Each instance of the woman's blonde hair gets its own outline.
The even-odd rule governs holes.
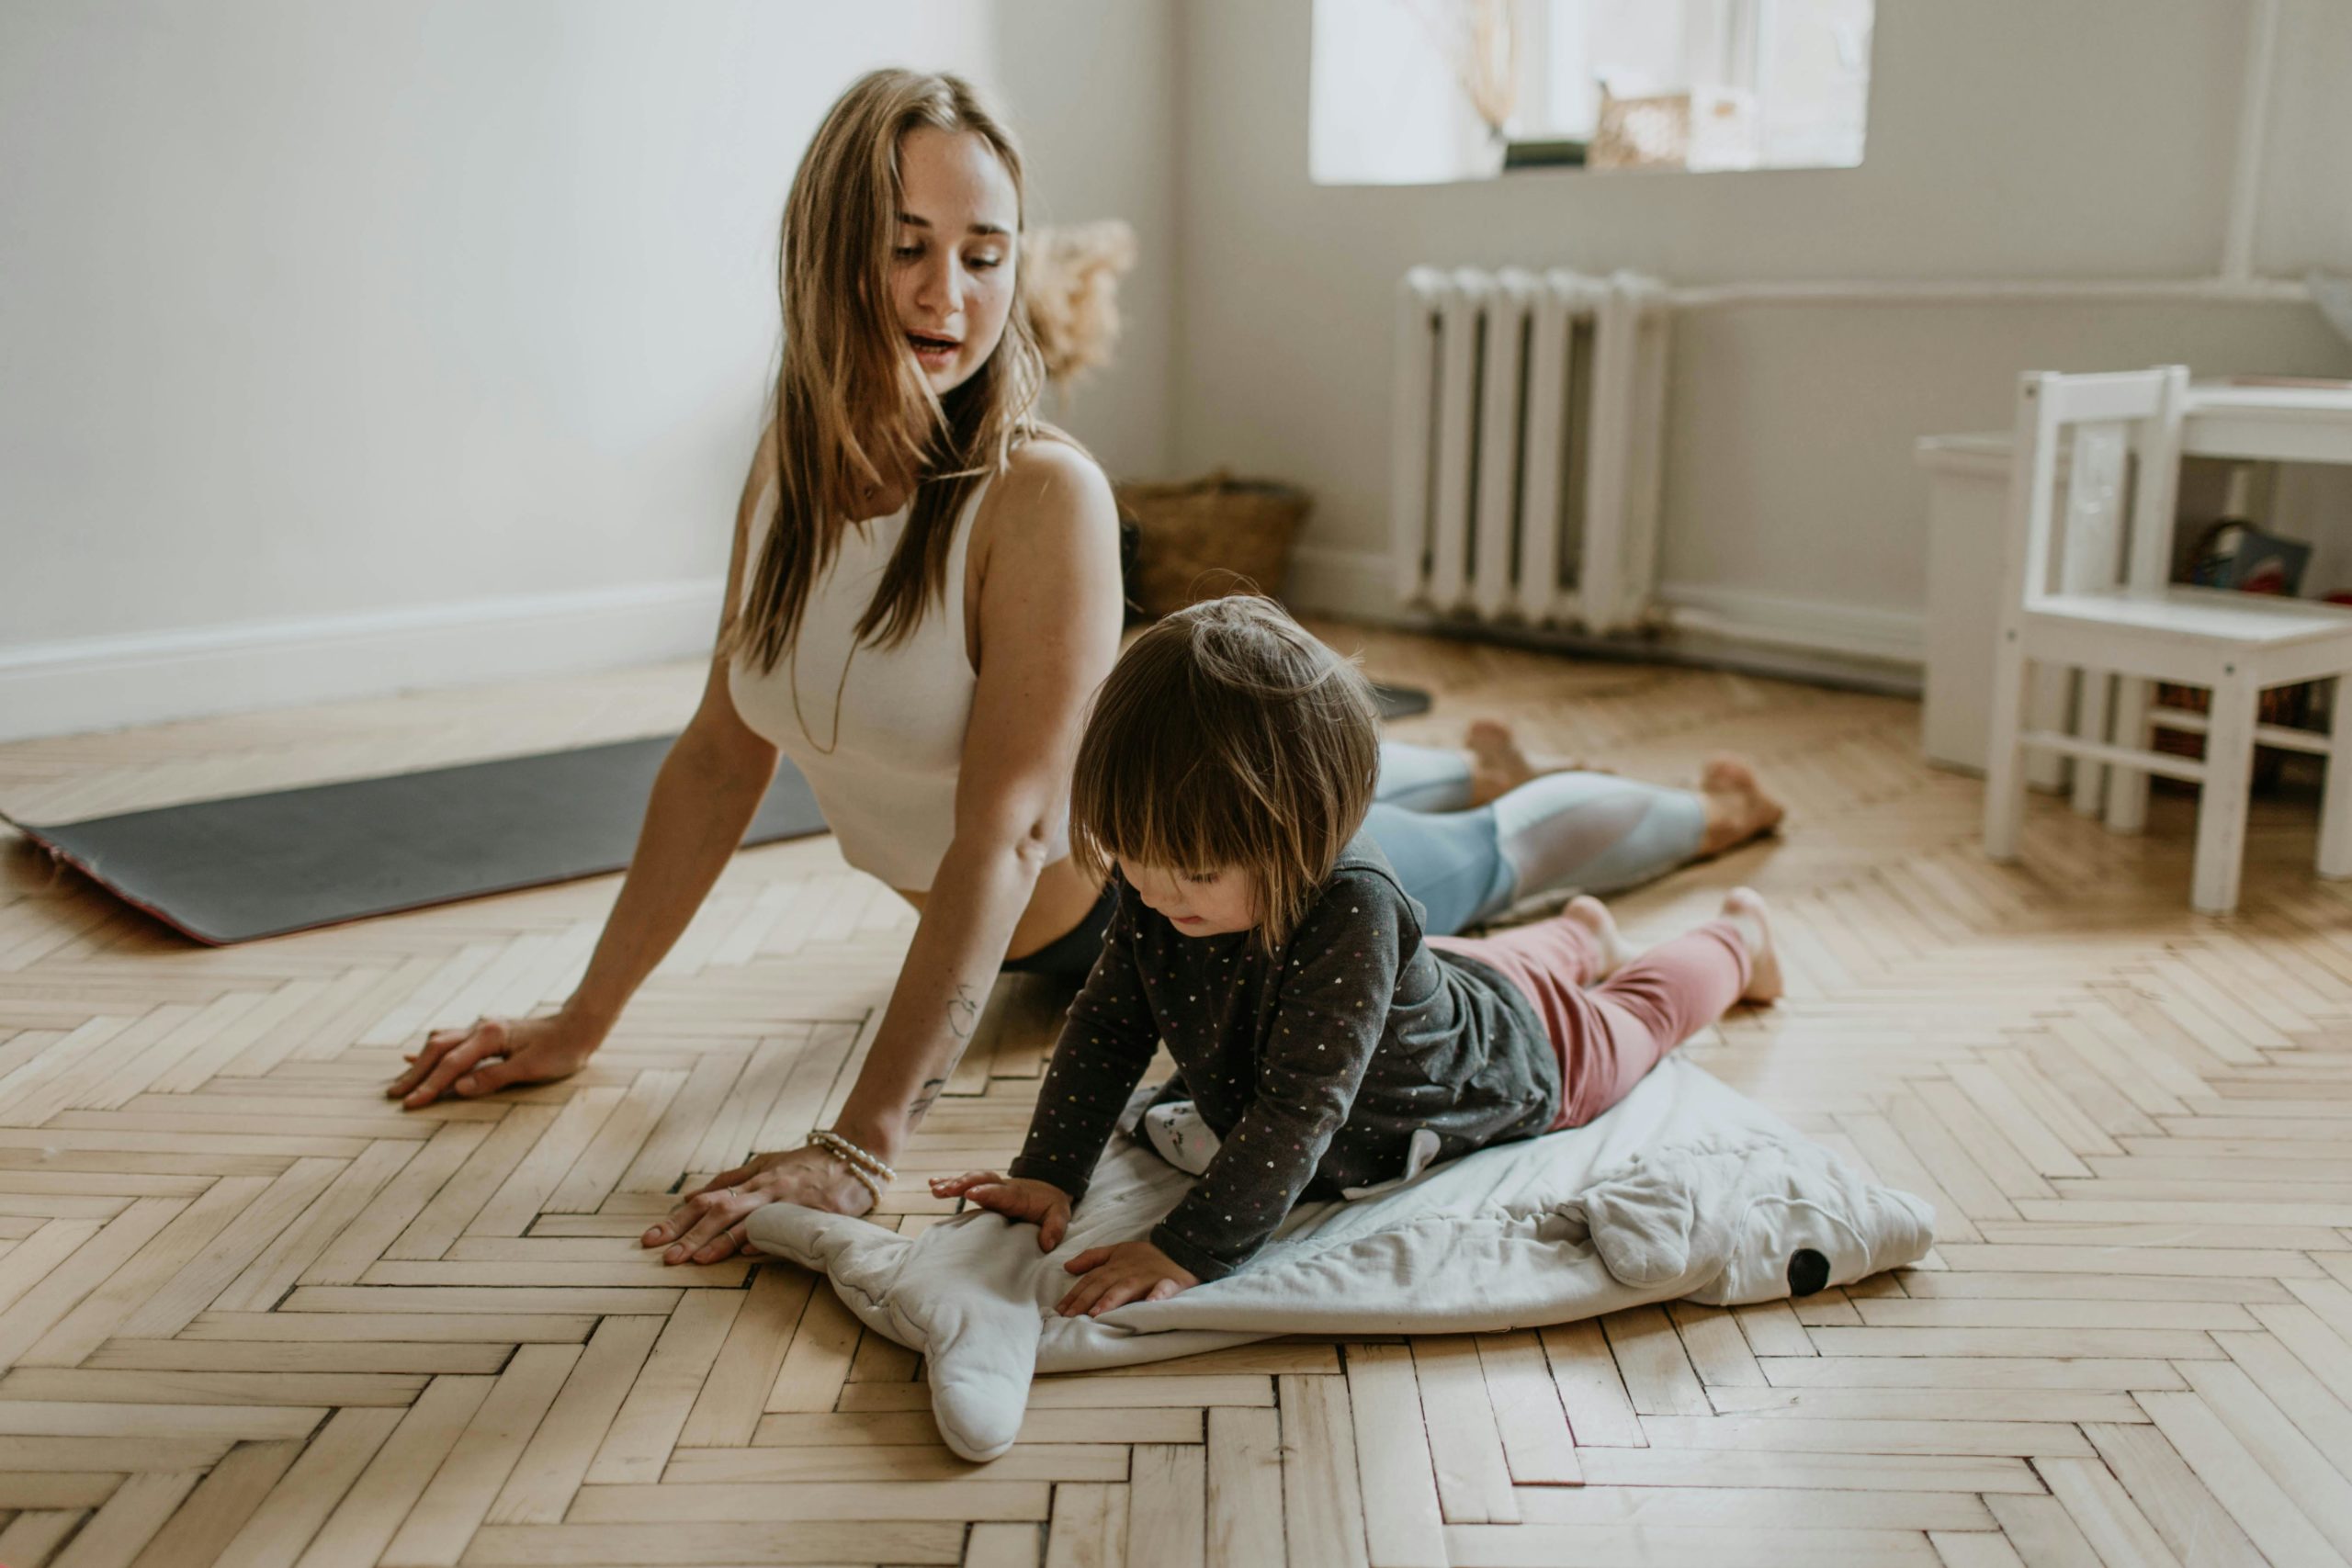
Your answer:
[[[1117,858],[1193,874],[1224,866],[1249,874],[1258,899],[1258,937],[1269,953],[1284,943],[1370,808],[1379,765],[1378,715],[1369,684],[1361,672],[1264,597],[1236,595],[1204,602],[1165,617],[1134,641],[1099,691],[1077,755],[1071,797],[1071,845],[1082,871],[1105,876]]]
[[[863,76],[833,105],[800,164],[782,219],[779,278],[785,335],[775,398],[776,515],[724,645],[727,653],[771,671],[792,642],[813,584],[831,561],[868,487],[897,486],[912,493],[909,525],[855,631],[886,646],[903,640],[944,593],[955,523],[974,485],[1003,465],[1015,441],[1034,434],[1044,367],[1023,310],[1016,243],[1007,245],[1015,285],[1001,342],[976,373],[943,397],[934,394],[906,348],[889,282],[900,195],[899,148],[907,133],[923,128],[978,135],[1003,164],[1016,197],[1016,221],[1026,208],[1022,163],[1014,140],[961,78],[887,68]]]

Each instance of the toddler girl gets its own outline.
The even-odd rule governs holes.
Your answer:
[[[1187,1100],[1217,1143],[1197,1183],[1147,1238],[1084,1251],[1066,1266],[1081,1278],[1058,1305],[1067,1315],[1160,1298],[1246,1265],[1302,1198],[1330,1198],[1491,1144],[1585,1123],[1619,1101],[1666,1053],[1742,999],[1769,1003],[1781,990],[1762,899],[1744,887],[1727,897],[1720,918],[1628,962],[1604,907],[1579,897],[1558,917],[1485,939],[1423,937],[1422,913],[1363,828],[1378,766],[1377,713],[1363,676],[1266,600],[1236,595],[1170,615],[1136,640],[1101,689],[1076,761],[1069,827],[1073,852],[1118,893],[1102,953],[1069,1010],[1022,1154],[1009,1169],[934,1179],[932,1189],[1037,1224],[1042,1249],[1057,1247],[1119,1115],[1163,1040],[1180,1071],[1160,1100]]]

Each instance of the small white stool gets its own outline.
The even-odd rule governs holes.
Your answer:
[[[2200,793],[2191,903],[2201,913],[2228,914],[2237,904],[2255,742],[2316,752],[2327,758],[2317,869],[2323,878],[2352,877],[2352,768],[2345,767],[2352,728],[2342,676],[2352,672],[2352,610],[2299,600],[2170,585],[2168,581],[2187,369],[2171,366],[2143,372],[2075,376],[2030,372],[2021,380],[1994,674],[1984,818],[1985,852],[1996,861],[2015,860],[2024,802],[2023,750],[2032,747],[2076,758],[2078,801],[2103,763],[2109,769],[2105,806],[2109,828],[2129,833],[2143,828],[2147,775],[2156,773],[2199,783]],[[2083,702],[2075,734],[2021,728],[2029,668],[2037,663],[2081,669]],[[2151,750],[2151,728],[2192,728],[2189,716],[2150,713],[2151,681],[2206,687],[2211,694],[2202,761]],[[2329,735],[2260,726],[2257,704],[2266,688],[2337,678]],[[2064,518],[2054,505],[2058,441],[2071,428],[2074,447]],[[2105,694],[2108,675],[2119,676],[2109,740]],[[2128,534],[2123,527],[2126,480],[2134,481]],[[2052,585],[2052,559],[2061,562],[2061,584]]]

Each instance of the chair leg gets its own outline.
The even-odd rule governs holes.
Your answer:
[[[2025,728],[2071,733],[2075,672],[2064,666],[2034,663],[2027,690],[2022,724]],[[2029,752],[2021,763],[2028,790],[2052,794],[2065,793],[2071,786],[2074,760],[2055,751],[2037,750]]]
[[[1990,859],[2004,862],[2016,860],[2025,787],[2022,751],[2018,739],[2025,699],[2028,665],[2017,628],[2004,627],[1996,647],[1993,681],[1984,807],[1984,850]]]
[[[2085,667],[2081,671],[2075,734],[2079,739],[2098,741],[2108,740],[2109,672]],[[2079,757],[2074,759],[2072,799],[2075,811],[2084,816],[2098,816],[2101,811],[2103,788],[2109,770],[2106,764]]]
[[[2316,871],[2323,879],[2352,878],[2352,685],[2341,675],[2331,682],[2331,750],[2326,758]]]
[[[2144,830],[2150,776],[2145,771],[2118,764],[2110,769],[2107,790],[2107,828],[2119,834],[2136,834]],[[2152,749],[2154,736],[2147,716],[2151,705],[2152,687],[2148,681],[2126,676],[2119,681],[2112,730],[2118,745],[2142,750]]]
[[[2245,849],[2258,692],[2252,680],[2225,666],[2223,680],[2213,686],[2198,819],[2191,903],[2199,913],[2222,916],[2233,912],[2237,905]]]

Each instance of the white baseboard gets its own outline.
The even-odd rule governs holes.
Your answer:
[[[1295,550],[1283,598],[1294,607],[1308,614],[1321,613],[1360,622],[1402,626],[1426,626],[1432,618],[1425,612],[1399,604],[1395,587],[1395,570],[1385,552],[1304,546]]]
[[[722,584],[711,579],[616,589],[502,598],[332,617],[258,623],[0,648],[0,740],[51,736],[272,707],[625,666],[702,655],[710,648]],[[1923,657],[1922,615],[1690,584],[1666,584],[1659,594],[1677,640],[1727,644],[1917,670]],[[1374,624],[1426,627],[1434,617],[1397,604],[1388,557],[1381,552],[1310,546],[1294,558],[1286,596],[1298,608]]]
[[[724,583],[714,578],[631,587],[492,599],[342,615],[0,647],[0,740],[67,734],[264,708],[617,667],[706,654],[711,644]]]
[[[1873,687],[1916,689],[1924,657],[1924,613],[1793,598],[1773,593],[1690,583],[1666,583],[1658,593],[1667,637],[1659,647],[1702,661],[1717,649],[1740,655],[1724,661],[1767,673],[1777,663],[1800,679],[1859,677]],[[1323,547],[1299,548],[1294,559],[1286,597],[1299,609],[1372,623],[1412,626],[1430,626],[1437,618],[1397,604],[1389,558],[1382,552]],[[1533,640],[1516,634],[1510,640]]]
[[[1667,623],[1673,630],[1747,644],[1844,657],[1917,668],[1924,663],[1924,612],[1917,610],[1889,610],[1713,586],[1668,582],[1660,586],[1657,598],[1665,608]]]

